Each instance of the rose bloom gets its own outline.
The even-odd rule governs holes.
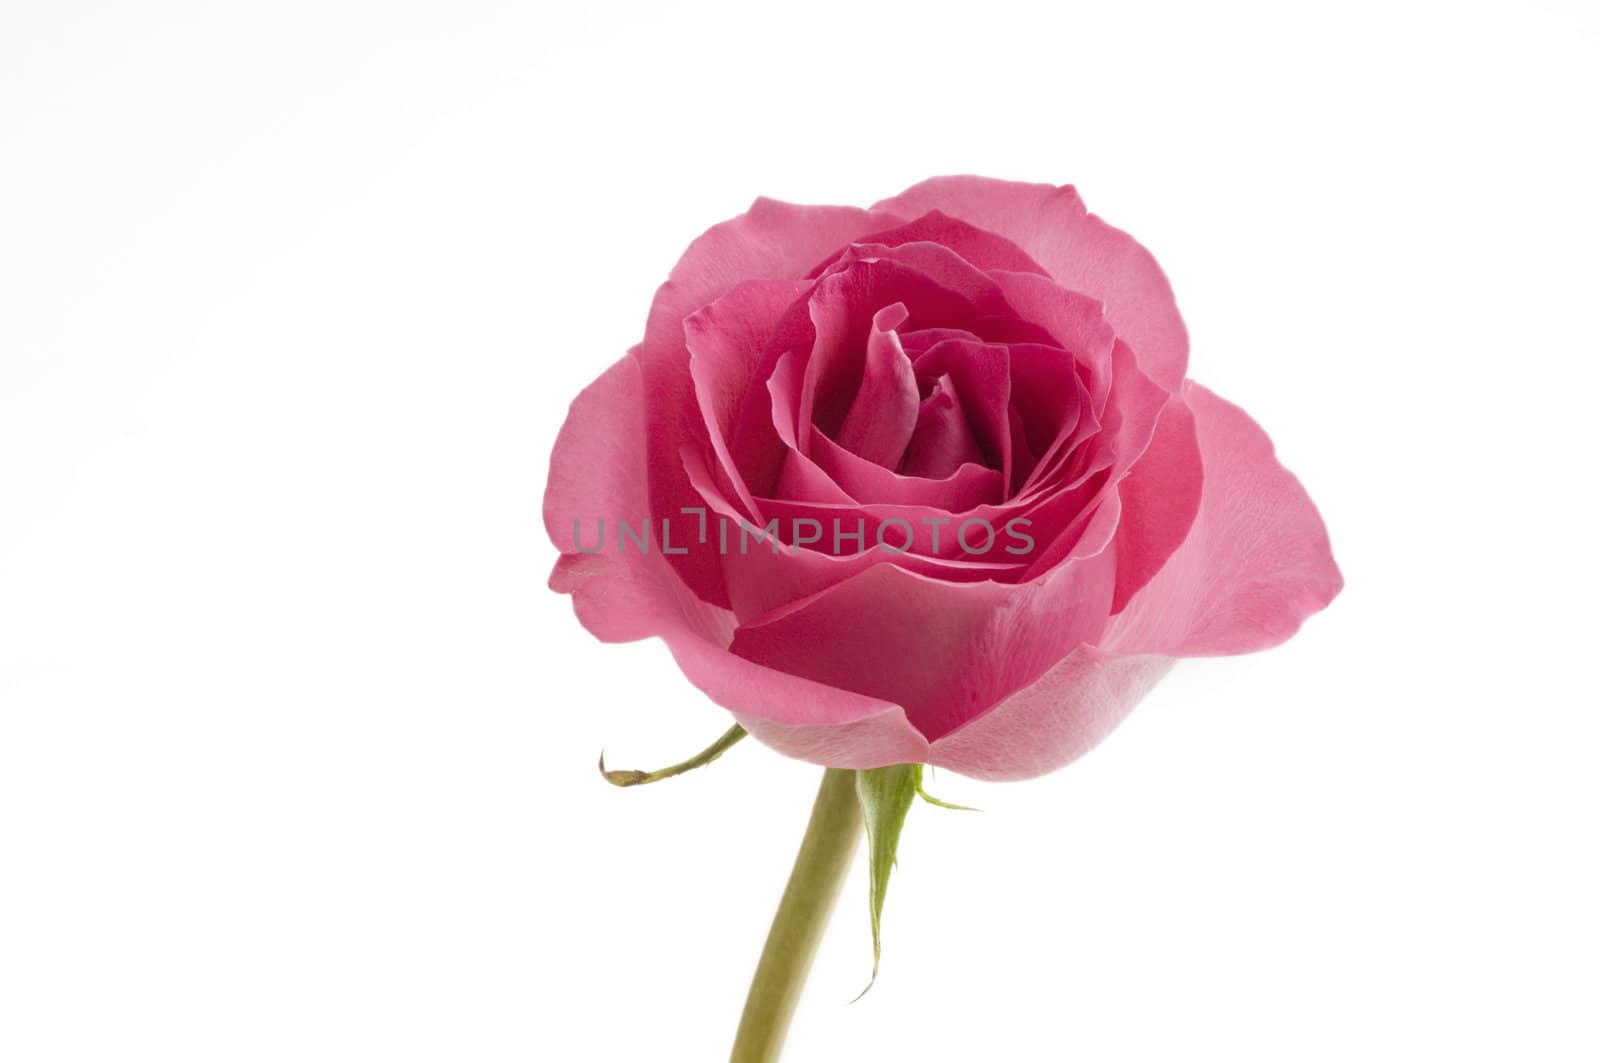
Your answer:
[[[1188,339],[1165,274],[1136,241],[1087,212],[1074,189],[963,177],[931,179],[869,209],[800,206],[764,199],[695,240],[656,295],[642,341],[578,396],[554,447],[544,509],[547,531],[561,551],[550,586],[572,596],[581,623],[607,642],[661,636],[688,677],[762,742],[789,756],[842,769],[920,762],[994,780],[1033,776],[1062,766],[1104,737],[1179,657],[1248,653],[1282,642],[1342,587],[1322,520],[1299,482],[1276,461],[1270,439],[1243,411],[1186,378]]]

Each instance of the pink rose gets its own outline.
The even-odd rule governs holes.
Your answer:
[[[1320,516],[1298,481],[1275,460],[1269,437],[1241,410],[1185,378],[1188,340],[1165,275],[1141,245],[1088,213],[1073,189],[954,176],[929,180],[867,210],[762,201],[697,238],[657,293],[642,342],[578,396],[555,445],[544,508],[547,530],[562,553],[551,578],[592,633],[609,642],[661,636],[688,677],[765,744],[801,760],[848,769],[921,762],[995,780],[1033,776],[1066,764],[1108,733],[1178,657],[1245,653],[1277,645],[1335,596],[1342,584]]]

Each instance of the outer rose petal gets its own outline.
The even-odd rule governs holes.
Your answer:
[[[989,582],[952,583],[915,573],[885,560],[815,594],[741,626],[734,635],[732,652],[772,667],[901,705],[920,734],[934,739],[954,731],[1008,695],[1034,681],[1077,646],[1096,640],[1102,633],[1114,583],[1115,556],[1105,552],[1070,560],[1043,578],[1026,585]]]
[[[1306,618],[1324,608],[1342,587],[1342,577],[1332,557],[1328,536],[1317,510],[1298,480],[1275,459],[1270,438],[1243,410],[1189,381],[1182,396],[1195,417],[1204,478],[1199,511],[1186,538],[1157,574],[1112,621],[1101,644],[1114,652],[1200,656],[1239,654],[1270,648],[1291,636]]]
[[[1118,613],[1161,569],[1189,534],[1200,504],[1205,479],[1194,416],[1181,399],[1174,399],[1164,408],[1149,446],[1118,487],[1124,514],[1117,536],[1117,586],[1111,612]]]
[[[870,211],[852,207],[800,205],[759,197],[745,213],[713,226],[692,242],[655,295],[646,330],[677,343],[683,319],[743,281],[762,279],[802,279],[820,262],[860,236],[900,221],[898,215],[875,208]]]
[[[931,178],[873,207],[913,218],[934,209],[1008,238],[1045,269],[1063,287],[1100,299],[1115,333],[1132,347],[1144,371],[1168,390],[1176,390],[1185,376],[1189,341],[1168,280],[1152,255],[1128,235],[1089,213],[1073,188],[1002,181],[972,176]]]
[[[977,778],[1000,780],[1028,778],[1054,771],[1086,752],[1112,731],[1174,663],[1171,658],[1160,656],[1114,656],[1085,645],[1074,651],[1031,685],[1013,695],[962,728],[933,742],[927,762]]]
[[[1044,275],[1046,271],[1009,240],[991,231],[981,229],[955,218],[933,211],[893,229],[864,236],[857,242],[896,247],[913,242],[932,242],[949,249],[982,271],[1001,270],[1038,273]],[[825,266],[813,271],[819,276]]]
[[[731,712],[764,741],[786,755],[842,767],[865,767],[916,760],[925,756],[926,744],[897,706],[763,667],[727,652],[734,621],[729,612],[696,598],[656,548],[646,555],[631,548],[617,553],[615,535],[597,554],[572,553],[573,520],[583,520],[590,535],[596,518],[641,520],[649,512],[644,474],[643,378],[632,351],[578,396],[556,441],[544,503],[545,529],[563,554],[551,576],[551,589],[573,595],[575,612],[586,628],[603,641],[631,641],[659,634],[690,681]]]

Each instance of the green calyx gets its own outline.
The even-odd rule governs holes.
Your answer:
[[[881,919],[890,876],[897,862],[897,851],[904,823],[915,798],[919,797],[930,804],[953,810],[973,811],[967,807],[942,801],[927,794],[922,784],[924,766],[918,763],[856,771],[856,791],[865,819],[868,846],[870,919],[873,939],[873,966],[871,980],[856,1000],[875,984],[881,960]]]
[[[881,959],[881,917],[891,873],[895,865],[900,838],[909,809],[921,789],[922,764],[908,764],[856,771],[856,790],[866,824],[868,854],[870,919],[873,942],[873,965],[871,979],[856,999],[865,994],[875,983]]]

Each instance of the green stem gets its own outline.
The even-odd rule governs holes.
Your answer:
[[[826,769],[792,872],[775,916],[748,994],[729,1063],[772,1063],[777,1060],[804,983],[864,826],[853,770]]]

